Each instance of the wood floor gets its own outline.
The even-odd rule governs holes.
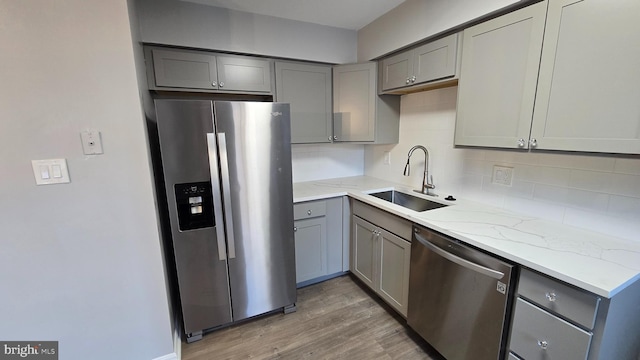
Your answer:
[[[286,315],[281,313],[273,314],[207,334],[199,341],[190,344],[182,343],[182,360],[241,359],[353,359],[371,360],[376,359],[441,359],[436,355],[428,355],[433,352],[424,341],[406,326],[406,322],[385,304],[369,295],[351,276],[347,275],[298,290],[297,312]]]

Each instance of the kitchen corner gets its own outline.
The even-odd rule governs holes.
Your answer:
[[[295,203],[345,196],[358,200],[413,222],[427,227],[496,255],[606,298],[610,298],[640,279],[640,244],[633,242],[521,214],[458,198],[454,203],[438,198],[438,202],[447,203],[451,206],[423,212],[416,212],[368,195],[375,191],[398,190],[412,192],[407,186],[367,176],[350,177],[295,183],[293,187]]]

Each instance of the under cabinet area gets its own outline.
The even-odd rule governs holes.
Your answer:
[[[453,34],[441,39],[439,39],[384,59],[380,63],[381,68],[380,75],[380,84],[382,92],[399,88],[409,87],[441,79],[456,77],[456,69],[458,58],[458,34]]]
[[[291,113],[291,143],[325,143],[332,142],[332,66],[326,65],[277,61],[275,65],[276,91],[275,101],[290,103]]]
[[[219,54],[203,51],[147,46],[145,46],[145,58],[147,69],[147,76],[150,90],[178,91],[218,92],[241,93],[272,94],[272,71],[273,61],[254,57]]]
[[[406,318],[408,300],[410,255],[411,223],[396,216],[357,201],[353,201],[352,231],[351,242],[351,272],[365,284],[373,290],[386,302]]]
[[[294,204],[294,225],[296,268],[296,282],[299,287],[309,285],[343,273],[343,259],[344,255],[343,236],[343,197],[298,203]]]
[[[365,63],[333,66],[333,104],[334,108],[333,125],[333,142],[355,142],[369,144],[379,144],[398,143],[399,136],[400,97],[391,95],[377,95],[377,63]]]

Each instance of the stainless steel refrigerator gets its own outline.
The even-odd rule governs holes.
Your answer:
[[[163,174],[184,329],[189,342],[201,339],[203,330],[216,327],[282,308],[286,311],[295,308],[296,297],[289,105],[280,103],[157,99],[155,103],[157,127]]]

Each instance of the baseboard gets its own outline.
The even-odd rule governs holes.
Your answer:
[[[172,353],[159,357],[158,357],[152,360],[175,360],[179,359],[176,354],[177,353]]]
[[[173,318],[175,319],[174,334],[173,338],[174,344],[174,352],[156,358],[151,360],[181,360],[181,344],[182,346],[181,338],[181,334],[180,319],[178,315]]]
[[[176,316],[176,323],[174,329],[174,351],[177,360],[181,360],[181,344],[182,346],[181,337],[181,331],[180,320],[179,316]]]
[[[174,332],[173,336],[174,346],[174,351],[177,360],[181,360],[181,356],[182,340],[181,338],[182,334],[182,322],[181,313],[179,310],[175,310],[173,318],[174,322],[174,328],[173,326]]]
[[[301,288],[318,283],[332,279],[338,277],[346,275],[350,272],[347,271],[345,272],[339,272],[332,274],[323,276],[309,280],[301,282],[296,284],[297,289]]]

